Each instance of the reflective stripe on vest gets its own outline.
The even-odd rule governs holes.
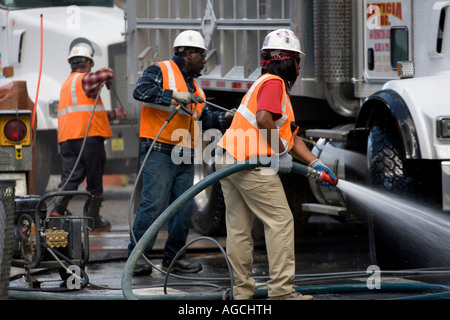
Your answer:
[[[64,83],[61,90],[58,114],[58,142],[75,139],[80,139],[85,137],[91,115],[94,110],[95,103],[95,99],[90,98],[85,95],[82,88],[82,78],[85,73],[72,73]],[[95,112],[90,125],[88,135],[89,137],[96,136],[100,136],[106,138],[112,137],[112,133],[107,115],[100,97],[95,108]]]
[[[178,112],[166,126],[160,134],[158,141],[164,143],[172,145],[179,145],[185,147],[194,148],[195,140],[200,132],[197,121],[200,117],[205,103],[187,105],[186,107],[194,114],[191,115],[181,109]],[[142,106],[141,116],[140,137],[143,138],[155,139],[160,129],[177,105],[176,101],[173,105],[167,106],[151,103],[144,103]],[[188,90],[185,80],[180,70],[174,61],[170,60],[157,63],[161,69],[163,76],[163,89],[178,92],[187,92]],[[193,80],[196,90],[195,95],[199,96],[206,100],[206,97],[201,87]]]
[[[274,152],[267,143],[267,139],[263,136],[264,132],[258,129],[256,117],[258,92],[261,87],[266,81],[276,79],[282,82],[284,94],[280,102],[282,110],[282,117],[275,122],[279,137],[286,150],[290,152],[294,143],[290,123],[295,120],[294,114],[289,96],[287,95],[284,82],[280,77],[269,74],[264,74],[256,80],[243,99],[235,115],[232,123],[230,127],[219,142],[218,145],[225,149],[239,161],[242,161],[254,158],[261,157],[271,156]]]

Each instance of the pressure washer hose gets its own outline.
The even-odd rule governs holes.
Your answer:
[[[171,204],[155,221],[136,244],[125,265],[121,281],[122,296],[116,295],[103,295],[71,296],[66,294],[46,292],[35,292],[13,291],[9,296],[14,299],[85,300],[122,300],[123,298],[133,300],[143,299],[160,300],[221,300],[232,297],[233,280],[231,267],[227,261],[230,274],[231,288],[226,298],[225,292],[213,291],[188,293],[166,294],[167,279],[170,273],[170,266],[166,276],[164,287],[164,294],[158,295],[135,295],[132,290],[131,285],[133,271],[138,259],[142,254],[148,243],[180,208],[184,206],[186,202],[214,183],[228,176],[243,170],[267,165],[268,161],[262,161],[262,159],[254,159],[251,161],[243,162],[228,166],[211,174],[190,188]],[[423,294],[410,297],[394,298],[390,300],[428,300],[445,299],[450,297],[450,287],[444,285],[408,283],[382,283],[378,291],[389,292],[430,292],[430,294]],[[339,284],[337,285],[326,285],[294,287],[297,291],[307,294],[323,294],[353,292],[368,292],[367,284]],[[301,164],[294,162],[292,172],[314,179],[319,182],[328,182],[336,185],[338,180],[332,181],[322,172]],[[226,255],[222,247],[215,240],[208,237],[201,237],[192,241],[182,248],[173,261],[192,243],[201,240],[210,240],[215,242],[222,251],[226,260]],[[256,289],[254,295],[255,299],[267,297],[267,289]],[[179,111],[177,107],[160,130],[161,132],[174,115]],[[147,153],[146,160],[152,150],[153,144]]]
[[[37,129],[36,127],[37,109],[40,87],[42,75],[43,55],[43,16],[41,13],[40,18],[40,57],[39,59],[40,63],[38,81],[36,93],[35,103],[34,103],[32,119],[32,130],[34,134],[34,139],[36,135],[35,133]]]
[[[160,295],[135,295],[132,290],[131,284],[133,271],[138,259],[142,254],[148,243],[166,223],[184,204],[210,185],[228,176],[243,170],[263,166],[261,160],[258,161],[239,163],[225,167],[209,175],[190,188],[172,203],[155,221],[144,234],[135,246],[128,259],[124,268],[121,281],[122,292],[125,299],[138,300],[136,299],[171,300],[187,300],[191,299],[214,300],[218,300],[232,297],[232,295],[226,298],[222,292],[205,292],[166,294]],[[382,283],[378,292],[432,292],[429,294],[422,294],[411,297],[392,298],[401,300],[410,299],[419,299],[423,300],[432,299],[442,299],[450,297],[450,287],[442,285],[410,283]],[[295,287],[295,289],[306,294],[334,293],[355,292],[366,292],[370,291],[365,283],[363,284],[346,284],[314,286],[306,287]],[[292,171],[303,176],[316,178],[321,174],[316,170],[298,163],[294,163]],[[267,289],[259,289],[255,291],[254,298],[263,298],[267,297]]]
[[[254,159],[244,162],[240,162],[223,168],[209,175],[190,188],[179,197],[157,218],[140,239],[135,246],[127,260],[122,277],[122,290],[125,298],[130,299],[136,298],[131,289],[131,283],[133,271],[138,260],[144,251],[149,242],[154,238],[162,227],[166,224],[168,220],[178,212],[185,204],[199,193],[216,182],[228,176],[246,169],[251,169],[256,167],[267,166],[268,161],[264,161],[261,159]],[[294,162],[292,172],[302,175],[306,177],[311,177],[317,180],[323,176],[321,172],[305,165]]]
[[[393,293],[397,292],[412,293],[416,295],[382,299],[385,300],[441,300],[450,298],[450,287],[437,284],[411,283],[385,283],[381,282],[380,289],[370,290],[366,283],[342,284],[313,285],[309,286],[294,287],[295,291],[300,291],[304,294],[310,294],[314,295],[356,293],[358,292],[363,293]],[[127,298],[122,295],[71,295],[64,293],[25,291],[13,291],[9,290],[9,299],[30,300],[69,300],[78,301],[85,300],[89,301],[100,300],[124,300]],[[188,292],[186,293],[160,294],[151,295],[147,296],[139,295],[139,299],[158,300],[226,300],[222,292]],[[256,289],[254,295],[253,299],[267,299],[267,289]],[[134,300],[138,298],[133,296]]]
[[[121,281],[122,295],[69,295],[60,293],[38,292],[10,291],[9,297],[13,299],[67,300],[121,300],[125,299],[136,300],[142,299],[149,300],[223,300],[227,298],[232,298],[232,295],[225,296],[224,292],[215,291],[149,295],[134,295],[131,286],[132,274],[137,261],[142,254],[149,241],[153,238],[160,229],[185,203],[204,189],[217,181],[242,170],[249,169],[262,165],[258,162],[254,163],[245,162],[228,166],[211,174],[190,188],[169,206],[155,221],[139,241],[130,255],[124,268]],[[379,288],[373,292],[411,292],[420,294],[412,296],[393,298],[388,300],[433,300],[450,298],[450,287],[437,284],[407,283],[382,283]],[[366,283],[358,283],[356,284],[340,284],[293,287],[298,291],[307,294],[322,294],[364,292],[370,292]],[[293,163],[293,172],[306,176],[317,175],[315,170],[298,163]],[[254,299],[262,299],[267,298],[268,289],[256,289]]]

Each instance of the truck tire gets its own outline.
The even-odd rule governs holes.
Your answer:
[[[400,151],[399,140],[389,124],[385,123],[381,125],[374,125],[371,130],[368,141],[369,179],[369,184],[374,187],[383,189],[391,192],[400,193],[411,194],[414,189],[413,179],[409,176],[406,170],[406,163]]]
[[[406,162],[401,152],[400,140],[394,126],[386,121],[374,124],[370,131],[368,142],[367,154],[368,162],[368,185],[391,193],[410,195],[414,193],[414,182],[407,172]],[[412,266],[407,253],[402,250],[401,239],[395,236],[397,233],[379,214],[375,214],[371,208],[367,208],[370,247],[371,247],[377,263],[380,267],[387,268],[407,268]]]

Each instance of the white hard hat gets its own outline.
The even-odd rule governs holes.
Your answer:
[[[84,38],[75,38],[70,45],[69,50],[68,61],[74,57],[84,57],[88,58],[92,61],[95,52],[94,48],[91,42],[88,40]]]
[[[269,33],[266,37],[264,41],[262,46],[261,51],[282,50],[292,51],[300,54],[301,57],[306,55],[301,50],[300,42],[298,38],[292,30],[286,29],[279,29]]]
[[[205,41],[203,37],[199,32],[192,30],[188,30],[180,33],[176,38],[174,42],[173,48],[186,47],[191,47],[203,49],[203,50],[208,51],[207,47],[206,49]]]

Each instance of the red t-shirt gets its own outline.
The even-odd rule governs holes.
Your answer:
[[[281,103],[284,92],[283,91],[283,85],[281,80],[272,79],[265,82],[261,87],[258,93],[257,98],[257,112],[263,110],[273,113],[273,119],[278,120],[282,115],[282,108]]]

